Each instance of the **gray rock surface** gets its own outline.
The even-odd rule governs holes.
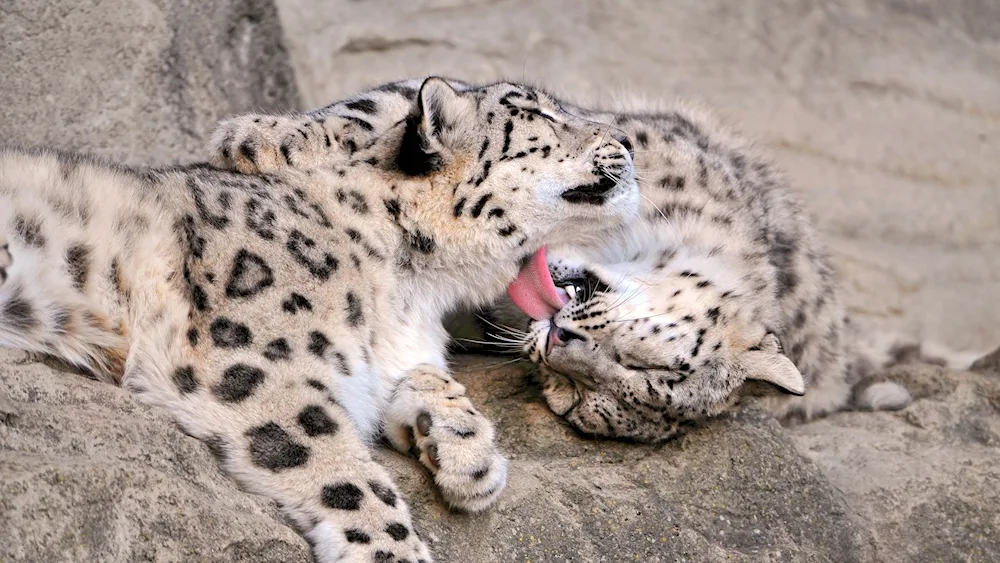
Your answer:
[[[899,366],[885,375],[914,389],[916,404],[898,413],[846,413],[786,429],[751,411],[723,417],[659,447],[583,440],[551,414],[519,366],[496,367],[496,359],[465,357],[457,363],[458,376],[482,411],[498,424],[501,445],[512,461],[509,488],[495,508],[476,516],[448,512],[435,492],[430,478],[415,461],[389,451],[379,453],[411,503],[420,529],[441,562],[546,561],[616,562],[621,561],[993,561],[1000,558],[1000,490],[1000,378],[921,365]],[[307,561],[306,546],[262,499],[240,493],[218,469],[203,444],[177,431],[163,413],[138,405],[121,390],[36,362],[22,353],[0,352],[0,517],[0,561],[156,560],[161,561]]]
[[[1000,222],[1000,9],[991,0],[833,0],[683,0],[662,5],[627,2],[416,0],[404,3],[387,0],[276,0],[295,74],[293,79],[271,2],[260,0],[211,2],[152,0],[10,0],[0,3],[2,141],[93,152],[136,164],[195,159],[217,118],[243,111],[294,108],[321,104],[378,81],[434,72],[473,80],[505,75],[535,79],[583,101],[601,102],[622,89],[669,100],[675,96],[705,100],[762,141],[790,176],[834,244],[855,314],[882,331],[983,351],[1000,342]],[[456,365],[475,402],[497,423],[502,446],[512,459],[510,486],[496,508],[475,517],[446,511],[417,463],[389,451],[379,453],[408,497],[424,534],[441,562],[798,561],[1000,561],[1000,373],[996,354],[975,364],[978,374],[921,365],[900,366],[885,374],[914,390],[916,404],[898,413],[846,413],[788,429],[752,412],[724,417],[665,445],[655,447],[583,440],[552,416],[518,366],[495,367],[496,359],[461,358]],[[137,404],[123,392],[17,352],[0,351],[0,561],[307,561],[307,547],[262,499],[241,493],[219,472],[205,447],[175,429],[163,413]]]
[[[285,110],[298,107],[299,98],[272,0],[229,0],[206,2],[195,0],[6,0],[0,3],[0,36],[4,37],[0,57],[0,109],[0,143],[54,146],[64,150],[91,152],[133,164],[161,164],[203,158],[205,139],[221,117],[253,110]]]
[[[846,413],[790,429],[788,433],[802,455],[814,462],[833,487],[842,492],[847,503],[874,536],[878,561],[1000,561],[1000,436],[1000,376],[950,371],[935,366],[909,365],[891,369],[885,376],[906,385],[918,398],[913,405],[898,413]]]
[[[749,413],[727,416],[664,445],[652,446],[584,440],[549,411],[535,386],[528,384],[520,367],[496,367],[496,358],[467,358],[458,362],[459,377],[483,413],[498,424],[501,446],[511,459],[510,487],[496,506],[482,515],[471,516],[447,512],[433,493],[432,484],[416,464],[395,455],[384,455],[414,506],[421,532],[430,538],[439,562],[550,561],[614,562],[723,561],[871,561],[875,552],[872,535],[816,466],[800,456],[787,434],[770,417]]]
[[[54,562],[59,561],[308,561],[308,550],[298,535],[283,525],[274,508],[261,499],[240,493],[229,479],[216,469],[215,460],[201,443],[180,433],[164,413],[138,404],[123,390],[33,361],[23,353],[0,349],[0,561]]]

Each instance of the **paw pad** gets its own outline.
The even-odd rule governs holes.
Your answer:
[[[434,415],[422,410],[416,418],[413,430],[413,438],[416,453],[422,463],[434,474],[436,484],[445,500],[453,507],[474,512],[483,510],[495,501],[505,486],[507,461],[496,448],[493,429],[488,420],[469,407],[467,397],[450,399],[434,408]]]
[[[437,445],[432,443],[426,447],[426,453],[428,457],[428,460],[434,469],[440,469],[440,459],[438,453]]]
[[[421,412],[418,416],[416,421],[416,425],[417,429],[421,434],[425,436],[430,434],[432,424],[432,420],[430,414],[426,412]]]
[[[8,276],[7,269],[12,265],[13,261],[12,256],[9,250],[9,246],[7,243],[3,243],[0,247],[0,284],[6,282]]]

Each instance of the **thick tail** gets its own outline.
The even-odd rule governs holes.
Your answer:
[[[139,328],[142,320],[138,315],[156,304],[156,280],[164,280],[170,273],[162,268],[173,240],[172,227],[151,196],[150,181],[144,176],[85,157],[48,152],[0,149],[0,345],[55,356],[91,373],[95,378],[115,383],[121,381],[132,333]]]
[[[86,283],[98,283],[87,276],[94,254],[84,245],[67,245],[51,222],[43,222],[39,216],[16,216],[4,221],[6,213],[0,213],[0,346],[51,355],[83,370],[97,379],[115,383],[121,380],[128,348],[128,325],[111,308],[97,302],[84,289]],[[13,236],[9,236],[1,230],[7,225],[13,226]]]
[[[897,366],[911,364],[926,364],[955,369],[966,369],[983,354],[957,351],[946,346],[931,342],[918,342],[890,336],[858,339],[848,377],[852,384],[852,397],[848,407],[852,410],[885,411],[900,410],[909,405],[914,398],[905,386],[888,378],[885,370]]]

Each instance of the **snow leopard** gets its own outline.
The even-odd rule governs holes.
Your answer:
[[[656,442],[670,439],[691,423],[719,414],[751,398],[781,418],[806,420],[845,408],[900,409],[911,400],[905,388],[887,381],[867,388],[862,383],[878,359],[857,352],[857,335],[845,313],[835,272],[817,230],[777,168],[748,141],[700,108],[680,103],[663,109],[608,111],[591,110],[559,100],[562,109],[634,141],[635,164],[643,199],[641,219],[598,240],[582,237],[539,254],[509,289],[509,298],[477,312],[478,323],[462,316],[450,324],[454,336],[510,347],[512,341],[536,366],[544,397],[552,410],[586,435]],[[411,99],[417,80],[385,85],[304,114],[241,116],[221,123],[208,147],[217,164],[251,173],[320,166],[341,152],[348,152],[395,121]],[[325,134],[325,121],[333,116],[355,124],[349,137]],[[448,79],[458,89],[475,88],[469,83]],[[510,106],[508,113],[515,117],[523,110]],[[238,149],[247,142],[254,151]]]
[[[0,345],[58,356],[103,380],[121,384],[143,402],[167,409],[182,431],[207,443],[225,471],[245,490],[269,497],[310,545],[316,562],[431,562],[428,546],[416,532],[406,503],[386,471],[372,459],[370,448],[380,437],[419,458],[451,507],[474,512],[488,508],[506,484],[507,462],[495,443],[495,430],[446,370],[444,313],[461,306],[480,306],[494,300],[541,249],[621,227],[638,216],[640,202],[628,139],[565,112],[542,90],[506,81],[460,90],[433,76],[417,84],[394,122],[318,167],[249,175],[204,163],[158,168],[131,168],[85,156],[40,149],[0,149]],[[361,120],[330,117],[324,125],[331,142],[354,142]],[[241,141],[234,149],[243,156],[265,155],[263,146]]]

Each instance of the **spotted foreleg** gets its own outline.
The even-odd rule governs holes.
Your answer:
[[[391,443],[399,450],[405,452],[412,450],[432,473],[443,497],[453,507],[474,512],[484,510],[496,501],[506,484],[507,461],[497,449],[493,424],[475,409],[465,392],[465,388],[444,371],[429,365],[423,365],[410,371],[399,382],[390,398],[386,432]]]
[[[350,154],[365,142],[354,124],[336,116],[322,117],[307,115],[271,115],[249,114],[222,121],[211,136],[207,147],[210,159],[215,165],[249,174],[272,173],[287,168],[306,170],[340,161],[346,161]]]
[[[291,525],[309,541],[316,562],[334,562],[431,561],[427,547],[414,531],[409,510],[386,471],[372,459],[345,410],[325,386],[313,378],[293,384],[269,384],[267,380],[279,380],[274,374],[246,364],[235,364],[226,369],[222,379],[204,387],[199,381],[197,368],[183,367],[174,374],[182,396],[168,405],[182,429],[207,443],[224,469],[245,491],[273,498]]]

